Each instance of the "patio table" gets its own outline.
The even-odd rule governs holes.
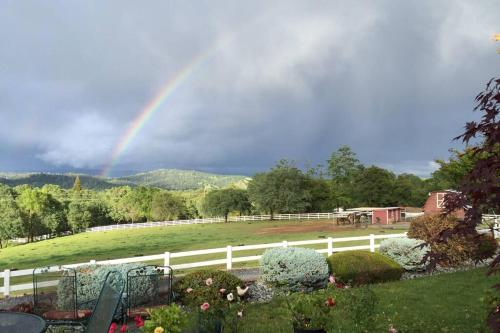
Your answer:
[[[0,333],[14,333],[18,332],[23,333],[40,333],[45,332],[46,328],[46,322],[40,317],[31,314],[16,312],[0,312]]]

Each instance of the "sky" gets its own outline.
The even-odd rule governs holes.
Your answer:
[[[477,119],[478,114],[472,112],[475,97],[490,78],[500,74],[500,59],[491,36],[500,31],[499,0],[458,1],[423,0],[413,1],[170,1],[37,1],[1,0],[0,8],[0,171],[32,171],[59,172],[81,170],[113,176],[129,172],[166,168],[194,169],[213,172],[250,175],[270,168],[281,158],[295,160],[299,166],[325,164],[330,155],[342,145],[349,145],[364,164],[385,167],[397,173],[408,172],[426,177],[436,168],[435,160],[449,157],[448,149],[464,147],[451,139],[460,134],[466,121]]]

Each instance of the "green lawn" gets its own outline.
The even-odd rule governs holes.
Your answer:
[[[174,252],[230,246],[266,243],[272,242],[315,239],[322,237],[344,237],[386,233],[401,233],[407,230],[403,227],[397,227],[393,229],[384,229],[377,227],[371,227],[367,229],[341,228],[332,232],[324,231],[309,231],[298,232],[294,230],[289,232],[269,233],[269,228],[277,227],[312,226],[318,225],[318,221],[271,221],[267,222],[247,222],[207,224],[111,231],[107,232],[85,233],[0,249],[0,271],[7,268],[14,269],[20,269],[52,265],[86,262],[92,259],[101,260],[129,257],[163,253],[164,251]],[[205,258],[197,257],[192,260],[205,260]],[[322,222],[326,224],[332,224],[331,220]],[[339,246],[349,246],[347,242]],[[236,255],[248,255],[246,252]],[[362,244],[369,244],[366,240]]]
[[[485,277],[486,269],[478,269],[470,271],[445,274],[412,280],[400,281],[375,285],[373,289],[379,299],[376,315],[376,323],[370,332],[381,332],[386,333],[390,323],[401,333],[408,332],[414,333],[425,332],[455,332],[460,333],[489,332],[485,325],[486,309],[480,299],[493,284],[500,282],[499,276]],[[292,332],[290,316],[282,300],[277,299],[268,304],[248,306],[238,332],[260,332],[287,333]]]
[[[334,228],[332,220],[314,221],[270,221],[222,223],[175,226],[90,233],[83,233],[71,236],[61,237],[29,244],[8,247],[0,250],[0,271],[7,269],[23,269],[53,265],[87,262],[93,259],[98,260],[104,260],[156,254],[160,254],[167,251],[176,252],[223,247],[230,245],[245,245],[300,240],[310,240],[331,237],[346,237],[367,235],[371,233],[379,234],[401,233],[407,231],[406,226],[393,225],[393,229],[382,228],[378,226],[371,226],[367,229],[356,229],[352,227],[338,227]],[[171,264],[184,263],[225,258],[225,253],[172,259]],[[233,252],[233,257],[261,254],[264,250]],[[11,284],[30,283],[31,276],[11,278]],[[233,264],[233,268],[248,267],[256,267],[257,261]],[[344,242],[334,246],[368,245],[368,241],[360,242]],[[316,248],[326,248],[326,243],[307,247]],[[269,228],[283,228],[288,230],[274,230]],[[155,264],[163,264],[162,261],[148,263]],[[324,229],[326,225],[326,230],[318,230],[318,226]],[[302,228],[300,232],[295,228]],[[4,280],[0,279],[0,286]]]

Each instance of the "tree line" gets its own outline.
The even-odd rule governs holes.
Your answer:
[[[67,232],[76,233],[93,226],[151,221],[183,219],[213,216],[223,216],[227,219],[230,214],[265,214],[307,212],[328,212],[338,207],[348,208],[359,206],[412,206],[421,207],[431,190],[454,188],[474,163],[473,158],[469,152],[452,151],[452,157],[447,161],[437,160],[441,167],[427,180],[411,174],[396,175],[390,171],[376,166],[364,166],[349,146],[342,146],[329,157],[326,167],[309,168],[304,171],[284,159],[268,171],[255,174],[246,189],[232,187],[221,189],[207,187],[193,191],[174,192],[152,187],[141,187],[120,186],[100,191],[96,191],[83,188],[77,175],[72,189],[64,189],[57,185],[49,184],[38,187],[23,185],[12,187],[0,184],[0,246],[4,246],[10,238],[24,237],[31,241],[41,235],[56,235]]]

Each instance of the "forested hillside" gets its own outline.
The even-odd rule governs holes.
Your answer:
[[[124,185],[133,186],[149,186],[172,190],[185,190],[196,189],[204,187],[212,187],[219,188],[226,187],[234,183],[238,183],[237,185],[244,188],[249,179],[248,177],[232,175],[221,175],[202,172],[191,170],[162,169],[119,178],[109,178],[87,175],[80,175],[81,184],[85,189],[102,190]],[[57,185],[65,189],[70,189],[73,185],[76,175],[72,174],[32,173],[0,173],[0,182],[13,187],[19,185],[25,184],[37,187],[41,187],[47,184]]]

